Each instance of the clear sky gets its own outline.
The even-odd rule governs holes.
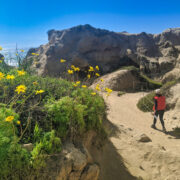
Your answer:
[[[118,32],[125,31],[132,33],[146,32],[151,33],[159,33],[168,28],[180,27],[180,0],[0,0],[0,46],[7,48],[14,48],[16,43],[17,43],[20,48],[32,47],[36,47],[47,42],[47,31],[50,29],[55,29],[60,30],[81,24],[90,24],[95,27],[102,28]]]

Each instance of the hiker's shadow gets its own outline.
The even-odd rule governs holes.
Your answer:
[[[173,130],[174,131],[168,131],[167,134],[171,136],[175,137],[175,139],[180,139],[180,133],[177,133],[177,132]]]
[[[177,132],[173,130],[174,131],[169,131],[165,132],[162,130],[157,128],[154,130],[156,130],[163,133],[167,135],[169,135],[175,138],[176,139],[180,139],[180,133],[177,133]]]

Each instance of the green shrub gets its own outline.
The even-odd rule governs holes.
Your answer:
[[[119,91],[117,95],[120,96],[124,95],[126,93],[122,91]]]
[[[4,107],[1,107],[0,112],[0,170],[0,177],[3,179],[8,179],[9,177],[13,177],[19,179],[19,175],[23,176],[23,175],[28,169],[29,161],[30,157],[28,153],[25,149],[21,148],[21,145],[16,142],[18,142],[18,138],[16,132],[17,132],[16,121],[17,121],[19,116],[12,109],[8,109]],[[6,122],[5,119],[9,116],[13,116],[14,120],[10,122]]]
[[[140,76],[140,80],[143,82],[147,83],[147,87],[145,87],[151,90],[157,89],[162,87],[162,83],[160,82],[155,81],[151,79],[145,75],[141,73]]]
[[[146,112],[151,112],[153,109],[154,101],[153,97],[154,99],[155,93],[153,92],[145,96],[138,101],[137,106],[141,111]]]
[[[50,154],[57,153],[61,151],[61,142],[60,138],[59,138],[55,136],[55,132],[53,129],[52,131],[44,133],[42,138],[41,136],[38,137],[40,138],[36,141],[35,146],[32,151],[31,153],[31,157],[32,167],[37,170],[38,169],[40,169],[46,166],[46,161],[45,163],[48,154]],[[37,129],[39,129],[37,125],[36,124],[36,134],[38,130]],[[41,132],[37,133],[40,135]]]
[[[92,129],[97,130],[101,129],[102,125],[102,121],[105,115],[105,104],[103,98],[97,95],[93,97],[92,97],[90,93],[92,92],[91,90],[87,89],[80,89],[80,88],[72,92],[72,97],[76,99],[75,100],[84,105],[85,105],[85,121],[86,129]]]

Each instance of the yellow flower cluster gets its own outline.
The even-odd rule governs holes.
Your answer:
[[[90,79],[91,77],[90,73],[89,75],[88,73],[87,78]]]
[[[0,64],[1,63],[4,61],[0,60]]]
[[[68,73],[69,74],[73,74],[73,70],[70,70],[69,68]]]
[[[87,86],[85,85],[80,86],[83,88],[87,88]]]
[[[10,116],[6,117],[5,121],[10,122],[14,120],[14,116]]]
[[[89,72],[93,72],[94,70],[94,69],[91,65],[88,70]]]
[[[3,49],[0,45],[0,51]]]
[[[39,56],[39,54],[37,53],[30,53],[34,56]]]
[[[36,96],[38,94],[40,94],[44,93],[44,90],[37,90],[36,92]]]
[[[3,74],[5,73],[0,72],[0,80],[3,79],[5,75]]]
[[[101,85],[97,84],[95,89],[98,91],[101,91],[100,86]]]
[[[34,80],[33,85],[38,85],[37,81],[35,81]]]
[[[25,75],[27,73],[23,70],[19,71],[18,69],[17,71],[19,76]]]
[[[92,92],[91,95],[94,96],[96,95],[96,92]]]
[[[17,86],[15,91],[19,94],[21,93],[25,93],[27,88],[25,85],[21,85]]]
[[[15,79],[15,76],[13,75],[8,75],[7,74],[6,79],[10,79],[11,80]]]
[[[24,50],[22,49],[19,51],[24,52]]]
[[[77,82],[72,85],[75,87],[77,87],[80,83],[80,81],[75,81]]]
[[[60,59],[61,64],[62,63],[65,63],[67,61],[63,59]]]

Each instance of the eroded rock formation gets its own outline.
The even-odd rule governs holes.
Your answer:
[[[52,30],[48,31],[48,38],[49,42],[45,45],[43,45],[38,48],[31,49],[28,54],[28,58],[31,57],[31,53],[35,52],[40,54],[36,61],[32,66],[39,75],[47,75],[58,76],[66,69],[68,65],[73,64],[82,68],[91,65],[99,65],[102,74],[103,73],[111,72],[122,66],[133,65],[140,68],[143,72],[155,75],[156,74],[164,74],[174,69],[178,64],[178,57],[180,53],[180,28],[169,29],[160,34],[148,34],[144,32],[137,34],[130,34],[125,32],[119,33],[101,29],[97,29],[89,25],[81,25],[60,31]],[[62,58],[66,59],[68,63],[63,64],[58,61]]]

